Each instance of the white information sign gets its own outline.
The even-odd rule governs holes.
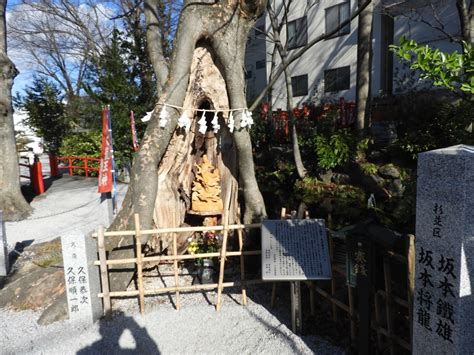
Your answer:
[[[320,219],[310,219],[298,220],[267,220],[263,222],[262,229],[262,280],[275,280],[289,281],[331,279],[332,276],[330,262],[329,251],[324,220]]]

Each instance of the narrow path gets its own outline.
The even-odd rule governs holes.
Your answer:
[[[97,178],[91,178],[63,175],[63,177],[52,181],[45,194],[35,197],[31,203],[33,212],[28,219],[17,222],[6,222],[6,229],[7,241],[10,251],[17,242],[31,241],[35,243],[47,241],[55,238],[73,230],[79,230],[85,233],[91,232],[101,224],[108,225],[108,212],[106,202],[100,202],[100,195],[97,191]],[[128,185],[124,184],[117,184],[118,200],[120,205]]]

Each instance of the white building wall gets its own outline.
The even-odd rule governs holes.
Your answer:
[[[357,21],[352,21],[349,34],[322,41],[316,44],[301,57],[290,65],[290,75],[295,76],[308,74],[308,95],[293,97],[295,107],[300,106],[305,102],[311,102],[318,103],[322,100],[336,100],[340,97],[344,97],[348,100],[355,100],[355,68],[353,59],[356,54],[357,32],[356,25]],[[306,12],[308,28],[308,42],[322,35],[325,31],[325,9],[332,6],[345,2],[340,0],[323,0],[307,9],[307,2],[299,0],[292,3],[292,7],[289,12],[288,22],[302,17]],[[324,70],[336,68],[350,65],[351,80],[351,89],[328,94],[324,92]],[[286,108],[286,94],[284,76],[282,75],[275,85],[272,94],[273,109]],[[267,71],[270,72],[271,56],[273,45],[267,41]],[[282,30],[282,41],[286,43],[286,30]],[[355,8],[355,2],[352,0],[350,6],[352,12]],[[294,49],[289,51],[290,56],[299,49]],[[278,59],[277,64],[281,64]]]
[[[357,53],[357,27],[358,21],[356,17],[351,23],[349,34],[322,41],[316,44],[311,48],[300,58],[290,65],[291,76],[308,74],[308,95],[293,98],[295,107],[300,106],[307,101],[318,105],[321,101],[335,101],[342,97],[349,101],[355,100]],[[394,43],[397,44],[401,35],[412,38],[421,43],[437,47],[444,51],[459,50],[459,45],[450,43],[442,33],[419,21],[421,19],[431,22],[436,26],[441,26],[436,17],[440,19],[445,31],[454,36],[459,36],[460,32],[459,20],[454,2],[439,1],[434,9],[428,6],[420,9],[398,9],[399,15],[395,16],[394,23]],[[268,76],[271,70],[271,59],[274,44],[269,40],[256,39],[253,32],[247,50],[247,69],[252,71],[252,77],[247,80],[247,96],[250,102],[266,84]],[[289,13],[288,22],[299,18],[306,14],[308,27],[308,42],[325,33],[325,9],[346,2],[342,0],[321,0],[317,1],[293,0]],[[377,6],[374,10],[373,35],[373,48],[371,93],[373,97],[380,94],[381,86],[381,69],[382,65],[381,52],[382,41],[381,14],[381,9]],[[350,66],[350,89],[331,93],[324,93],[324,70]],[[394,57],[394,73],[393,88],[395,93],[402,90],[422,89],[425,87],[412,79],[411,86],[404,77],[411,72]],[[272,92],[272,99],[273,109],[286,109],[286,93],[284,77],[282,74],[274,86]],[[265,25],[267,33],[271,32],[271,27],[267,15],[261,17],[255,26]],[[261,60],[266,50],[266,70],[256,70],[255,66],[256,60]],[[350,0],[351,13],[357,10],[357,0]],[[282,29],[282,42],[286,43],[286,28]],[[289,50],[289,56],[299,49]],[[276,65],[280,64],[278,55]],[[413,86],[413,82],[418,85]]]

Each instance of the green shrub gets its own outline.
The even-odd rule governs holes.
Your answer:
[[[101,132],[97,131],[91,131],[93,132],[81,133],[77,133],[68,135],[63,141],[63,143],[60,149],[60,156],[68,156],[95,157],[99,158],[101,149]]]
[[[312,204],[320,203],[323,200],[328,198],[336,200],[339,203],[345,205],[351,205],[359,207],[363,207],[365,203],[365,192],[358,187],[351,185],[340,185],[333,183],[325,183],[315,178],[309,177],[296,182],[295,187],[297,194],[305,203]]]
[[[316,135],[315,142],[315,148],[318,159],[318,165],[322,168],[329,169],[343,165],[348,162],[351,157],[351,152],[353,152],[352,146],[354,145],[354,139],[351,134],[344,131],[340,131],[333,134],[328,138],[322,135]]]
[[[60,149],[60,156],[66,156],[89,157],[100,158],[101,146],[101,132],[97,131],[91,131],[93,132],[69,134],[64,140]],[[99,162],[91,161],[87,163],[89,167],[95,168],[99,168]],[[85,171],[82,169],[75,169],[73,174],[81,175],[85,175]],[[73,165],[78,166],[84,165],[82,161],[76,160],[73,161]],[[90,176],[96,176],[98,175],[96,171],[91,171]]]

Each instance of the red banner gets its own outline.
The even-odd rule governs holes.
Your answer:
[[[133,110],[130,113],[130,121],[132,137],[132,141],[134,150],[136,153],[138,150],[138,141],[137,136],[135,123]]]
[[[113,183],[112,178],[112,151],[110,135],[109,130],[109,112],[107,108],[102,109],[102,123],[103,127],[102,134],[102,144],[100,162],[99,176],[98,183],[98,193],[104,193],[111,192]]]

